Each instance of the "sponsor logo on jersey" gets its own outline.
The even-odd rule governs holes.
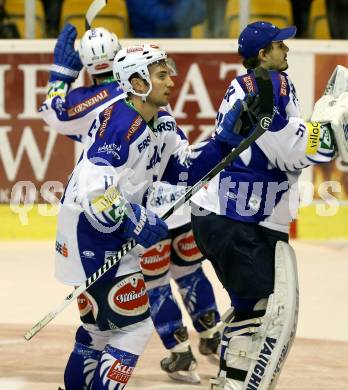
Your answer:
[[[92,204],[98,212],[102,212],[114,205],[117,207],[121,205],[121,200],[123,200],[123,198],[118,190],[115,186],[111,186],[110,185],[104,193],[104,194],[97,197],[92,200]]]
[[[168,240],[164,240],[152,247],[142,255],[141,260],[141,265],[144,275],[151,276],[160,275],[164,273],[169,269],[170,264],[171,242],[168,238]]]
[[[253,77],[250,75],[246,75],[242,77],[242,81],[248,93],[252,93],[250,92],[256,93],[256,90]]]
[[[252,194],[248,202],[248,205],[250,209],[256,212],[259,210],[261,202],[262,199],[254,194]]]
[[[68,247],[66,243],[67,242],[61,241],[57,238],[55,245],[56,251],[57,252],[63,256],[63,257],[68,258]]]
[[[113,108],[113,106],[111,106],[104,110],[103,115],[103,120],[98,130],[98,134],[100,138],[102,138],[112,114]]]
[[[280,79],[280,96],[287,96],[287,82],[285,76],[282,74],[279,75]]]
[[[271,118],[267,116],[266,116],[261,119],[260,124],[261,128],[265,130],[269,130],[268,129],[270,126],[272,122],[272,118]]]
[[[130,366],[122,363],[120,360],[116,359],[115,361],[108,372],[106,376],[110,379],[117,382],[124,384],[126,384],[129,380],[135,367],[134,366]]]
[[[133,121],[127,133],[126,138],[129,142],[133,136],[139,129],[142,122],[143,121],[141,116],[139,114]]]
[[[147,148],[150,144],[151,142],[151,138],[149,134],[148,136],[137,145],[138,151],[141,152]]]
[[[274,349],[277,341],[276,339],[270,337],[266,337],[266,338],[259,355],[250,378],[249,382],[247,383],[246,390],[256,390],[260,388],[260,383],[264,376],[266,369],[271,357],[273,349]]]
[[[84,250],[82,253],[82,256],[88,258],[93,258],[95,257],[95,253],[92,251],[88,250]]]
[[[316,154],[319,146],[320,140],[320,123],[313,122],[309,122],[305,125],[307,125],[308,133],[307,145],[306,150],[306,154],[312,155]]]
[[[56,110],[55,111],[59,112],[59,115],[62,115],[64,110],[63,109],[63,101],[60,97],[56,99],[55,99],[54,103],[54,107],[52,107]]]
[[[102,90],[95,95],[76,105],[72,107],[68,110],[68,116],[71,117],[78,115],[80,113],[85,111],[104,100],[109,96],[109,92],[105,89]]]
[[[103,154],[102,153],[109,155],[110,153],[115,159],[120,160],[121,156],[120,158],[119,151],[121,150],[121,146],[117,145],[113,143],[112,144],[108,144],[104,143],[102,146],[98,147],[97,153],[99,154]]]
[[[116,284],[110,291],[108,297],[108,301],[111,308],[118,313],[127,316],[135,316],[143,314],[148,310],[149,304],[144,279],[141,273],[131,275],[127,276]]]
[[[186,190],[186,186],[181,188],[174,191],[166,192],[162,189],[164,188],[159,188],[158,190],[153,196],[150,201],[150,205],[153,207],[157,207],[161,206],[165,204],[171,204],[180,197],[185,194]]]
[[[192,231],[190,231],[177,236],[173,241],[173,247],[178,256],[183,260],[189,262],[200,260],[202,258],[202,254],[199,250],[194,239]]]
[[[118,251],[105,251],[104,260],[105,262],[109,260],[110,257],[112,257],[116,256],[117,252]]]
[[[172,121],[169,121],[165,122],[160,122],[157,126],[157,127],[153,129],[153,132],[156,133],[161,133],[167,131],[176,131],[176,123]]]
[[[77,297],[77,301],[78,307],[80,314],[81,317],[85,316],[90,312],[92,311],[92,303],[84,292]]]
[[[163,151],[165,148],[166,144],[164,143],[161,148],[160,153],[158,150],[158,145],[155,145],[153,154],[149,161],[149,163],[146,167],[147,171],[151,169],[161,161],[161,155]]]

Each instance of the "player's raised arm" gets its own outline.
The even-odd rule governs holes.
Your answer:
[[[75,51],[76,28],[67,23],[59,36],[54,49],[54,62],[50,69],[48,90],[46,99],[39,109],[42,118],[49,126],[58,132],[67,135],[86,135],[98,113],[118,99],[123,97],[123,92],[113,80],[112,71],[112,63],[115,55],[121,47],[116,35],[103,28],[99,28],[88,30],[81,39],[79,49]],[[87,70],[93,81],[93,85],[85,87],[73,88],[73,84],[83,67]]]

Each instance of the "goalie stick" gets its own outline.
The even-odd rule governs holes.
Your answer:
[[[85,18],[85,29],[88,30],[91,28],[91,25],[96,16],[100,11],[100,10],[106,6],[107,2],[107,0],[94,0],[90,5],[86,13]]]
[[[258,117],[258,123],[256,128],[250,136],[246,138],[219,163],[212,169],[199,181],[193,186],[187,189],[185,193],[160,217],[165,220],[171,215],[197,192],[244,151],[266,131],[268,130],[272,122],[273,114],[273,91],[272,82],[267,71],[260,66],[254,70],[260,98],[260,113]],[[128,253],[136,246],[136,242],[132,239],[125,243],[117,253],[113,256],[108,258],[105,264],[89,277],[82,284],[66,297],[62,303],[49,313],[24,334],[24,338],[28,341],[42,329],[71,303],[72,300],[76,298],[93,284],[120,260],[124,255]]]

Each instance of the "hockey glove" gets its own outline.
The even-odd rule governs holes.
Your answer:
[[[127,218],[124,223],[123,228],[127,238],[132,238],[139,244],[146,248],[148,248],[167,236],[168,234],[168,225],[154,213],[138,204],[132,203],[127,204]]]
[[[259,98],[255,95],[248,94],[243,100],[238,99],[233,106],[230,111],[226,113],[221,125],[216,129],[215,138],[221,142],[226,143],[232,147],[236,147],[243,141],[244,137],[247,137],[257,122],[257,117],[259,109]]]
[[[70,24],[66,24],[63,29],[59,36],[54,49],[54,63],[51,67],[49,81],[54,82],[58,80],[63,81],[70,83],[74,82],[83,66],[80,59],[78,52],[74,48],[74,44],[77,34],[76,28]]]

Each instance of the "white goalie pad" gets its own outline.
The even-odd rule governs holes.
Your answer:
[[[343,162],[348,163],[348,69],[343,66],[338,65],[328,81],[324,94],[316,103],[311,117],[311,121],[325,123],[330,121],[336,142],[339,154],[343,161]]]
[[[266,299],[261,299],[253,310],[266,310],[264,316],[237,322],[232,319],[222,318],[228,328],[235,327],[232,332],[223,334],[229,339],[226,350],[224,355],[227,371],[221,370],[218,377],[211,380],[211,389],[218,390],[274,390],[278,379],[295,337],[297,325],[299,299],[297,269],[295,254],[291,246],[284,242],[278,240],[275,252],[275,271],[274,292]],[[229,369],[234,371],[232,376],[226,375]],[[241,372],[247,372],[243,379]]]
[[[269,296],[265,315],[262,319],[262,323],[258,334],[262,339],[258,350],[256,359],[252,363],[245,381],[243,390],[271,390],[275,388],[279,375],[295,337],[297,325],[299,299],[297,269],[295,254],[291,246],[284,242],[278,241],[276,246],[275,257],[275,279],[274,292]]]

